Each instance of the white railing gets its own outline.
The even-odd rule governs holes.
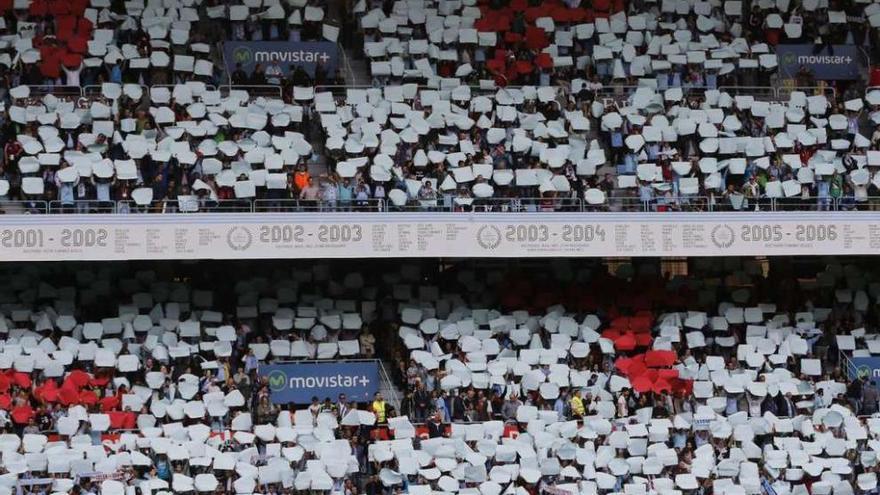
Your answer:
[[[388,392],[387,397],[384,398],[393,405],[398,412],[400,411],[400,399],[397,394],[396,387],[394,383],[386,369],[382,360],[378,360],[378,363],[380,372],[380,376],[383,386],[382,388]]]

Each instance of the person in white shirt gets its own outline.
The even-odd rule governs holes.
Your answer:
[[[72,69],[62,64],[62,68],[65,73],[66,77],[66,85],[80,87],[80,75],[83,66],[81,62],[77,67]]]
[[[283,77],[283,71],[276,60],[272,62],[270,66],[266,68],[265,73],[266,78],[268,83],[274,85],[280,85]]]

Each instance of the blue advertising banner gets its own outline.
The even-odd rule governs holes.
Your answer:
[[[872,379],[872,380],[876,386],[880,387],[880,357],[855,357],[850,358],[853,366],[849,367],[849,375],[850,379],[862,378],[866,376]]]
[[[268,378],[271,399],[273,403],[280,404],[289,403],[306,404],[311,402],[312,397],[317,397],[322,401],[328,397],[335,403],[340,394],[345,394],[347,399],[359,402],[372,400],[380,386],[377,362],[329,362],[327,363],[291,363],[266,365],[259,368],[260,375]]]
[[[297,66],[301,66],[310,76],[314,76],[316,67],[319,62],[325,67],[327,74],[333,75],[337,69],[338,61],[337,45],[332,42],[293,42],[281,41],[277,42],[255,41],[225,41],[224,46],[224,57],[229,75],[236,70],[236,66],[240,63],[243,71],[250,75],[258,63],[265,69],[275,60],[286,76],[290,74]]]
[[[865,63],[864,58],[857,45],[837,45],[823,46],[817,51],[817,45],[811,44],[781,44],[776,47],[780,75],[784,78],[795,78],[802,66],[811,71],[814,78],[818,80],[851,80],[860,78],[860,69]]]

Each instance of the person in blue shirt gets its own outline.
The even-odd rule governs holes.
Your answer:
[[[159,456],[155,462],[156,472],[156,476],[160,479],[167,481],[171,481],[171,469],[170,464],[164,456]]]
[[[340,207],[345,210],[350,209],[352,201],[354,197],[354,189],[349,178],[345,178],[338,185],[338,192],[337,196],[340,203]]]
[[[560,421],[565,421],[565,406],[566,402],[564,394],[560,394],[557,398],[554,403],[554,410],[557,414]]]
[[[122,73],[120,65],[117,63],[113,63],[110,68],[110,72],[109,76],[110,82],[115,83],[122,84]]]
[[[449,412],[447,408],[446,402],[442,394],[438,391],[434,391],[432,395],[433,395],[433,399],[436,410],[440,415],[442,422],[447,423],[451,421]]]

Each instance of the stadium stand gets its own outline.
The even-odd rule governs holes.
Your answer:
[[[836,263],[797,270],[776,265],[769,272],[761,261],[732,260],[721,266],[697,262],[687,276],[661,277],[657,264],[591,264],[579,269],[562,261],[536,278],[511,270],[463,266],[437,273],[432,265],[381,263],[368,269],[320,264],[279,271],[276,266],[232,265],[221,275],[200,264],[173,266],[179,281],[134,266],[15,270],[2,291],[4,340],[0,363],[0,419],[3,425],[0,493],[139,493],[291,493],[304,490],[355,493],[554,493],[693,493],[697,491],[728,493],[810,493],[806,487],[827,494],[869,492],[876,486],[876,419],[878,391],[870,376],[849,380],[847,367],[859,341],[870,355],[876,324],[877,278],[865,265]],[[322,335],[361,329],[345,322],[353,313],[381,332],[368,346],[398,362],[396,377],[408,390],[397,410],[380,396],[363,403],[317,396],[310,406],[280,406],[270,401],[269,385],[257,369],[286,355],[265,344],[276,330],[321,348]]]
[[[42,280],[46,273],[34,268],[16,273],[2,294],[7,313],[0,319],[5,333],[0,400],[3,432],[4,478],[0,492],[49,493],[97,493],[87,486],[99,487],[100,494],[130,493],[124,486],[138,486],[141,493],[213,491],[222,483],[219,493],[253,493],[258,477],[262,486],[281,483],[258,473],[270,468],[280,477],[282,469],[255,466],[251,460],[262,455],[272,464],[298,462],[315,451],[301,435],[310,436],[317,410],[283,411],[268,401],[267,389],[255,371],[265,362],[281,360],[373,357],[375,341],[360,316],[373,317],[369,304],[341,297],[361,290],[364,281],[356,273],[345,277],[343,285],[332,282],[327,265],[274,278],[243,278],[225,291],[205,290],[183,282],[161,279],[155,271],[71,270],[65,274],[69,283],[55,288]],[[315,442],[324,442],[338,427],[337,418],[322,413]],[[330,441],[326,456],[343,460],[332,472],[348,473],[348,456],[339,456]],[[200,276],[195,282],[209,286],[210,279]],[[345,413],[338,418],[345,424],[352,419]],[[284,479],[293,481],[290,469],[285,469]],[[221,311],[222,301],[236,301]],[[262,442],[275,443],[267,453]],[[338,301],[320,294],[338,295]],[[314,489],[324,483],[316,478]],[[190,459],[195,452],[202,461]]]
[[[864,81],[824,83],[804,70],[780,75],[777,46],[815,41],[813,55],[833,56],[835,46],[848,42],[873,58],[879,13],[873,5],[800,3],[684,2],[533,2],[517,0],[509,2],[356,2],[343,32],[325,7],[313,3],[193,5],[167,9],[139,4],[32,2],[7,6],[5,55],[8,85],[0,190],[5,212],[378,211],[641,211],[828,210],[875,209],[878,180],[875,176],[879,90],[865,90]],[[368,58],[373,87],[339,86],[344,77],[319,68],[311,75],[298,66],[225,71],[219,41],[336,41],[341,35]]]
[[[251,98],[244,89],[223,93],[193,82],[168,88],[104,83],[103,98],[67,102],[50,95],[35,103],[26,86],[11,89],[16,104],[10,108],[3,184],[6,199],[23,201],[25,209],[36,212],[49,200],[52,211],[225,211],[308,209],[375,210],[383,208],[441,210],[455,209],[636,210],[874,209],[878,179],[871,169],[878,163],[874,117],[880,92],[872,91],[866,97],[871,113],[860,98],[843,101],[793,91],[785,101],[764,101],[719,90],[706,90],[699,99],[686,97],[681,89],[637,88],[623,106],[591,97],[583,101],[554,87],[503,88],[477,97],[467,85],[448,90],[420,89],[415,84],[374,89],[348,89],[343,97],[305,87],[293,90],[294,104],[267,97]],[[307,166],[320,158],[336,173],[316,179]],[[149,97],[149,110],[128,110]],[[314,147],[315,136],[327,138]]]

